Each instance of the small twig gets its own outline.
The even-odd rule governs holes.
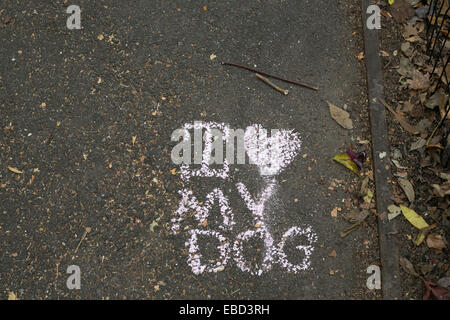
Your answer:
[[[394,117],[400,124],[402,126],[404,130],[412,134],[418,134],[419,132],[418,130],[409,124],[406,120],[400,113],[395,111],[390,105],[386,103],[383,99],[379,98],[378,100],[392,113]]]
[[[340,233],[340,235],[343,239],[345,237],[353,231],[357,229],[360,225],[362,221],[360,221],[355,223],[347,229]]]
[[[238,292],[239,291],[240,291],[239,287],[238,289],[234,291],[229,295],[232,295]]]
[[[81,239],[78,244],[74,252],[74,256],[76,254],[80,246],[82,241],[83,241],[87,234],[87,230],[86,232],[85,230],[81,238]]]
[[[446,119],[448,114],[449,114],[450,109],[450,105],[449,104],[444,115],[438,124],[434,129],[432,133],[428,139],[427,140],[425,145],[427,149],[433,146],[428,145],[435,134],[436,132]]]
[[[84,240],[87,235],[87,234],[91,232],[91,228],[90,227],[86,227],[84,232],[79,243],[78,244],[74,252],[74,256],[76,254],[83,240]]]
[[[280,92],[285,95],[288,95],[289,91],[281,88],[275,84],[273,83],[268,79],[264,77],[257,73],[256,72],[256,77],[257,77],[264,82],[276,90]]]
[[[220,64],[238,67],[244,69],[257,73],[276,79],[282,81],[293,84],[301,86],[317,91],[319,90],[317,87],[304,83],[296,81],[290,80],[271,74],[262,71],[246,66],[230,62],[223,62]]]

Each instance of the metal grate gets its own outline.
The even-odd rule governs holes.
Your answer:
[[[433,66],[432,76],[438,67],[442,67],[442,71],[437,79],[438,83],[433,93],[437,91],[439,87],[443,87],[446,93],[450,95],[450,89],[449,80],[450,74],[449,59],[450,61],[449,49],[446,47],[449,36],[449,31],[450,19],[449,14],[450,5],[449,0],[428,0],[427,3],[429,6],[427,17],[427,29],[426,34],[427,38],[426,49],[429,59],[428,64]],[[445,107],[446,111],[442,120],[446,119],[450,109],[449,101]]]

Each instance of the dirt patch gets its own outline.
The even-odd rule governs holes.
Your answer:
[[[445,174],[449,172],[448,163],[443,162],[443,152],[448,146],[447,139],[450,125],[448,120],[444,121],[429,141],[433,131],[438,125],[442,116],[442,104],[436,99],[436,106],[432,106],[434,91],[445,94],[438,73],[433,71],[426,54],[426,20],[424,4],[416,1],[415,14],[399,18],[392,6],[382,2],[382,26],[380,33],[386,102],[397,115],[390,111],[388,117],[389,136],[391,148],[393,183],[392,205],[403,206],[413,210],[425,220],[432,228],[424,237],[424,241],[418,244],[419,230],[415,227],[401,214],[394,219],[398,220],[398,238],[400,242],[400,256],[410,261],[414,270],[407,271],[406,262],[402,259],[402,290],[404,299],[422,299],[425,292],[423,280],[436,282],[450,276],[448,256],[449,214],[449,197],[438,190],[448,183]],[[397,6],[411,7],[408,3],[396,0]],[[406,186],[398,181],[410,181],[411,186]],[[432,242],[437,236],[439,245]],[[448,54],[448,50],[444,48],[444,54]],[[415,269],[416,275],[412,274]]]

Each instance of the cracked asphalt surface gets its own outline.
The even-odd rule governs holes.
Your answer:
[[[366,267],[379,261],[375,218],[371,216],[366,225],[343,239],[339,235],[349,224],[329,214],[336,207],[346,211],[343,203],[348,193],[346,187],[356,184],[356,176],[330,160],[336,153],[344,151],[359,138],[369,139],[364,64],[355,57],[362,51],[360,1],[325,0],[213,1],[75,1],[10,1],[0,4],[0,21],[13,17],[14,21],[0,27],[0,194],[0,297],[4,299],[13,291],[20,299],[367,299],[377,298],[378,292],[366,289]],[[222,272],[196,275],[187,264],[187,229],[176,235],[171,234],[171,220],[178,206],[183,183],[170,157],[174,143],[170,138],[173,131],[194,120],[224,122],[237,129],[259,123],[269,129],[295,129],[303,139],[300,154],[277,178],[279,189],[267,206],[270,227],[277,240],[289,227],[305,224],[311,225],[318,237],[308,270],[293,274],[276,265],[262,276],[253,276],[238,269],[231,260]],[[188,185],[200,199],[215,187],[225,191],[237,220],[236,231],[227,235],[232,241],[238,232],[248,229],[251,215],[236,190],[235,182],[243,182],[255,197],[260,191],[262,182],[254,165],[235,165],[230,181],[200,178]],[[291,92],[285,97],[257,79],[251,72],[221,65],[220,61],[232,61],[318,86],[319,92],[274,81]],[[339,106],[347,106],[356,127],[350,131],[342,129],[329,116],[327,100]],[[81,6],[81,30],[66,29],[66,8],[70,3]],[[69,290],[66,286],[68,265],[78,265],[81,270],[81,290]],[[260,260],[261,242],[255,241],[246,252],[257,264]],[[294,262],[303,259],[299,251],[291,250],[289,256]],[[215,255],[204,239],[205,254]],[[8,167],[18,169],[21,173],[12,172]],[[337,257],[328,256],[334,249]],[[215,219],[207,227],[214,228]]]

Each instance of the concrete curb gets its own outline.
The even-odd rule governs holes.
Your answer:
[[[390,158],[390,148],[386,120],[386,114],[384,106],[380,103],[380,99],[384,99],[383,77],[378,38],[378,32],[376,29],[370,30],[366,27],[366,22],[368,15],[366,14],[368,6],[375,3],[375,1],[369,0],[362,0],[362,13],[364,33],[365,55],[367,74],[369,111],[372,141],[372,153],[374,176],[376,188],[376,198],[377,212],[379,213],[378,226],[381,267],[382,291],[384,299],[401,299],[401,291],[399,271],[399,246],[395,237],[396,229],[396,225],[395,220],[389,222],[387,218],[387,206],[389,205],[392,192],[392,188],[389,182],[392,179],[389,160]]]

